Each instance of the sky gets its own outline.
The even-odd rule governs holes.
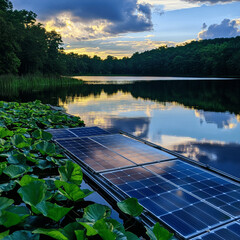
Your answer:
[[[220,37],[235,37],[240,35],[240,0],[132,0],[40,0],[12,0],[15,9],[24,9],[31,10],[38,15],[37,19],[45,26],[48,31],[55,30],[62,35],[64,44],[63,46],[66,52],[74,52],[80,54],[87,54],[91,56],[97,55],[104,58],[110,55],[120,58],[126,56],[130,56],[135,52],[141,52],[159,47],[164,45],[173,46],[194,40],[219,38]]]

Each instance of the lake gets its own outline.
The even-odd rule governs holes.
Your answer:
[[[70,86],[63,88],[48,89],[43,92],[36,89],[32,92],[26,92],[22,91],[17,93],[1,96],[2,100],[15,101],[30,101],[39,99],[45,103],[62,106],[66,109],[66,112],[81,117],[85,122],[87,126],[91,126],[95,125],[109,129],[120,129],[142,138],[150,141],[188,157],[211,166],[234,176],[240,179],[240,80],[234,79],[222,79],[216,78],[212,79],[204,78],[140,77],[98,77],[82,76],[74,78],[84,79],[85,84],[81,86]]]

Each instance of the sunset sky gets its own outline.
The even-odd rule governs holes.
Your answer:
[[[38,14],[38,20],[43,23],[48,30],[55,30],[62,35],[64,46],[67,52],[75,52],[80,54],[97,55],[104,58],[108,55],[112,55],[118,57],[129,56],[136,51],[140,52],[158,47],[167,44],[174,47],[175,44],[196,39],[206,39],[220,37],[234,37],[240,35],[240,1],[222,0],[211,0],[207,1],[203,0],[128,0],[43,0],[12,0],[14,8],[31,10]]]

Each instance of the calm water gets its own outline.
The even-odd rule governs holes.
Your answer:
[[[29,100],[39,99],[46,103],[63,106],[68,113],[79,116],[84,120],[87,126],[97,125],[106,128],[115,128],[123,130],[172,150],[176,151],[195,160],[207,164],[240,178],[240,80],[222,79],[159,78],[157,77],[79,77],[86,81],[85,85],[78,87],[68,87],[64,89],[52,89],[42,92],[35,91],[34,93],[24,92],[16,93],[2,97],[2,99],[8,100],[31,101]]]

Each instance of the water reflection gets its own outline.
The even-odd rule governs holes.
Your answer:
[[[48,89],[43,92],[39,91],[34,92],[18,91],[11,92],[11,89],[0,89],[0,95],[2,100],[8,100],[30,101],[39,99],[46,103],[63,106],[69,114],[77,115],[83,118],[87,125],[98,125],[107,128],[117,128],[181,153],[196,160],[213,166],[236,176],[240,178],[240,136],[240,81],[235,80],[207,81],[204,80],[200,81],[136,81],[128,83],[116,84],[87,84],[78,87],[74,86],[69,86],[65,88],[60,88]]]
[[[239,177],[240,169],[239,157],[240,149],[240,145],[235,143],[217,143],[204,141],[202,142],[192,141],[185,143],[172,146],[172,150],[176,151],[190,158],[201,162],[209,165],[222,171],[226,172],[235,176]]]

